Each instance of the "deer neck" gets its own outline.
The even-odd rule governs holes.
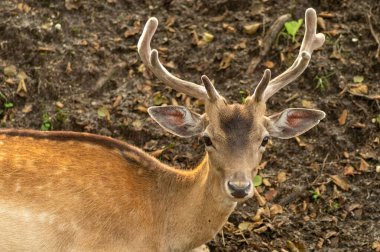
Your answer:
[[[200,164],[192,171],[192,180],[184,184],[182,180],[181,184],[180,189],[173,198],[168,200],[171,212],[174,211],[165,221],[165,226],[171,230],[166,229],[170,238],[175,236],[178,243],[186,244],[187,240],[189,243],[189,247],[197,247],[210,240],[219,232],[236,206],[236,203],[228,199],[221,185],[220,177],[210,164],[207,154]],[[178,232],[181,230],[187,230],[187,232]],[[182,233],[183,237],[179,237]],[[178,195],[181,196],[179,200]],[[175,251],[175,244],[173,248]],[[177,177],[176,181],[179,181]]]

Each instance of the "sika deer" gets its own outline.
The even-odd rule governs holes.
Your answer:
[[[248,98],[245,104],[228,104],[206,76],[202,76],[203,86],[178,79],[169,73],[158,60],[158,52],[150,49],[150,42],[158,24],[157,19],[149,19],[138,44],[138,50],[143,62],[159,79],[172,88],[205,101],[205,114],[199,115],[182,106],[151,107],[148,112],[163,128],[178,136],[185,137],[201,135],[205,142],[206,154],[198,166],[189,171],[175,169],[164,164],[137,148],[114,139],[84,133],[64,132],[40,132],[28,130],[0,130],[0,251],[88,251],[92,250],[107,251],[184,251],[196,248],[213,238],[222,227],[238,202],[245,200],[252,196],[254,190],[251,180],[255,175],[269,136],[287,139],[299,135],[316,125],[325,115],[323,111],[306,109],[288,109],[269,117],[265,116],[266,107],[265,102],[276,92],[299,76],[308,65],[312,52],[323,45],[324,36],[316,33],[316,12],[310,8],[306,12],[306,30],[298,57],[290,68],[274,79],[270,81],[270,71],[266,70],[253,95]]]

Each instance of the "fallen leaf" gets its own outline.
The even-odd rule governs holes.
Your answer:
[[[306,108],[311,109],[316,107],[314,103],[312,101],[306,100],[303,99],[301,102],[302,106]]]
[[[270,181],[268,179],[264,178],[263,180],[263,184],[268,187],[272,186],[271,185]]]
[[[360,166],[359,166],[358,170],[363,172],[367,172],[369,169],[369,165],[365,160],[361,158]]]
[[[271,201],[276,197],[278,193],[276,189],[272,188],[270,188],[265,194],[264,196],[266,200],[267,201]]]
[[[31,104],[26,104],[22,110],[22,112],[26,114],[32,111],[33,107],[33,105]]]
[[[256,33],[259,28],[260,27],[261,23],[253,23],[245,25],[244,24],[243,28],[246,33],[250,35],[252,35]]]
[[[31,7],[25,3],[19,3],[18,2],[17,7],[20,11],[24,13],[28,13],[31,9]]]
[[[17,72],[17,70],[16,66],[12,65],[8,66],[3,69],[4,75],[9,76],[7,77],[12,77],[16,76]]]
[[[231,33],[235,33],[236,31],[236,29],[232,26],[226,23],[223,23],[222,26],[227,32]]]
[[[344,150],[343,155],[347,160],[349,157],[349,153],[345,151]]]
[[[275,66],[275,63],[272,61],[269,60],[265,62],[264,61],[263,65],[268,68],[271,69]]]
[[[348,110],[346,108],[342,113],[338,119],[338,122],[340,126],[344,125],[346,122],[348,114]]]
[[[62,102],[58,101],[57,100],[56,105],[59,109],[63,109],[64,108],[64,104]]]
[[[122,100],[122,96],[120,95],[118,95],[115,100],[112,106],[113,109],[117,107],[121,104]]]
[[[343,190],[346,191],[350,189],[350,186],[348,182],[347,182],[338,175],[330,175],[331,178],[334,183]]]
[[[157,92],[153,94],[153,104],[156,106],[163,105],[161,104],[166,104],[168,103],[168,99],[159,92]]]
[[[255,233],[260,233],[258,234],[266,232],[268,229],[269,228],[265,225],[261,227],[253,230]]]
[[[262,177],[260,175],[256,175],[252,180],[254,186],[257,187],[261,185],[262,183]]]
[[[286,181],[287,179],[286,173],[282,171],[277,174],[277,179],[278,183],[282,183]]]
[[[380,165],[376,166],[376,172],[379,173],[380,173]]]
[[[231,53],[227,52],[223,54],[223,56],[222,61],[221,61],[219,66],[219,70],[228,68],[231,64],[231,63],[235,56],[233,53]]]
[[[25,80],[27,77],[26,73],[24,71],[20,71],[17,75],[17,76],[19,80],[18,86],[16,92],[19,96],[24,97],[27,95],[27,88],[25,82]]]
[[[326,30],[326,25],[324,19],[322,17],[318,17],[317,19],[317,23],[319,27],[323,30]]]
[[[103,118],[104,118],[108,121],[110,121],[110,114],[108,110],[105,106],[100,107],[97,111],[98,117]]]
[[[362,83],[364,81],[364,77],[362,76],[354,76],[353,79],[354,83]]]
[[[80,8],[82,4],[81,5],[81,1],[73,0],[65,0],[65,8],[68,10],[76,10]]]
[[[354,86],[349,89],[350,93],[355,94],[368,94],[368,86],[365,84],[359,84]]]
[[[355,175],[355,169],[351,166],[349,165],[344,168],[344,172],[343,172],[345,176],[351,176]]]
[[[243,231],[248,230],[252,230],[253,226],[253,223],[251,222],[243,222],[238,225],[239,230]]]
[[[272,216],[283,213],[283,209],[281,205],[277,204],[275,204],[270,207],[270,212],[271,216]]]
[[[124,37],[127,38],[128,38],[137,34],[140,32],[140,29],[139,29],[135,27],[132,28],[124,32]]]
[[[372,244],[372,250],[373,248],[376,252],[380,252],[380,241],[374,241]]]

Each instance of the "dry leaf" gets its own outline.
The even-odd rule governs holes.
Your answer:
[[[25,82],[25,80],[27,77],[26,73],[24,71],[20,71],[17,75],[19,81],[16,93],[20,96],[23,97],[25,97],[27,94],[27,90]]]
[[[253,230],[255,233],[260,233],[258,234],[266,232],[268,229],[269,228],[265,225],[261,227]]]
[[[380,252],[380,241],[375,241],[374,243],[373,241],[372,248],[373,249],[377,252]]]
[[[277,204],[275,204],[270,207],[270,212],[271,216],[272,216],[283,213],[283,209],[281,205]]]
[[[314,103],[312,101],[306,100],[302,100],[301,102],[302,106],[306,108],[311,109],[316,107]]]
[[[17,6],[18,10],[22,12],[27,13],[31,10],[31,7],[25,3],[18,3]]]
[[[326,30],[326,25],[324,19],[322,17],[318,17],[317,19],[317,23],[319,27],[323,30]]]
[[[26,104],[22,110],[22,112],[26,114],[32,111],[33,105],[31,104]]]
[[[339,124],[340,126],[341,124],[341,126],[345,124],[347,119],[348,114],[348,110],[346,109],[344,110],[343,111],[338,120]]]
[[[368,86],[364,84],[359,84],[349,89],[350,93],[357,94],[368,94]]]
[[[151,154],[149,155],[153,155],[152,156],[157,158],[161,156],[161,155],[165,149],[164,147],[163,149],[159,149],[149,153]]]
[[[250,23],[252,24],[248,24],[243,27],[244,31],[248,34],[251,35],[256,33],[261,24],[262,23]]]
[[[278,183],[282,183],[286,181],[287,180],[286,173],[282,171],[277,174],[277,179]]]
[[[222,26],[227,32],[231,33],[235,33],[236,31],[236,29],[232,26],[226,23],[223,23]]]
[[[17,72],[16,66],[12,65],[11,65],[9,66],[8,66],[3,69],[4,75],[9,76],[7,77],[12,77],[16,76]]]
[[[270,187],[271,185],[270,181],[266,178],[265,179],[264,177],[262,182],[265,186]]]
[[[264,61],[263,65],[268,68],[271,69],[275,66],[275,63],[272,61],[269,60],[265,62]]]
[[[349,183],[344,180],[338,175],[330,175],[330,178],[331,176],[333,182],[339,187],[343,190],[347,191],[348,189],[349,191],[350,187]]]
[[[360,166],[359,166],[358,170],[363,172],[367,172],[369,169],[369,165],[365,160],[361,158]]]
[[[64,108],[64,104],[62,102],[58,101],[57,100],[56,105],[59,109],[63,109]]]
[[[356,173],[354,168],[353,167],[349,165],[350,166],[346,166],[344,169],[344,175],[347,176],[352,176],[356,174],[354,173]]]
[[[117,107],[121,104],[122,100],[122,96],[120,95],[118,95],[115,100],[112,106],[113,109]]]
[[[259,206],[263,206],[266,205],[266,201],[259,193],[254,186],[254,195],[256,199],[259,204]]]
[[[249,222],[243,222],[238,225],[239,230],[243,231],[248,230],[252,230],[253,227],[253,223]]]
[[[344,150],[343,155],[347,160],[349,157],[349,153],[345,151]]]
[[[233,53],[225,52],[227,53],[224,53],[222,61],[221,61],[219,66],[219,70],[221,69],[225,69],[229,67],[231,64],[231,63],[235,56]]]
[[[273,189],[275,188],[270,188],[265,194],[265,199],[268,201],[272,201],[274,197],[275,198],[276,197],[278,193],[277,190]]]

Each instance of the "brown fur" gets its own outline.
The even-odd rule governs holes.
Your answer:
[[[42,132],[26,130],[0,130],[0,251],[31,250],[35,251],[70,250],[82,251],[89,250],[114,251],[181,251],[194,248],[213,238],[220,229],[235,206],[233,202],[225,200],[222,195],[217,176],[209,170],[207,156],[193,171],[183,171],[174,169],[163,164],[135,147],[114,139],[84,133],[62,132]]]

